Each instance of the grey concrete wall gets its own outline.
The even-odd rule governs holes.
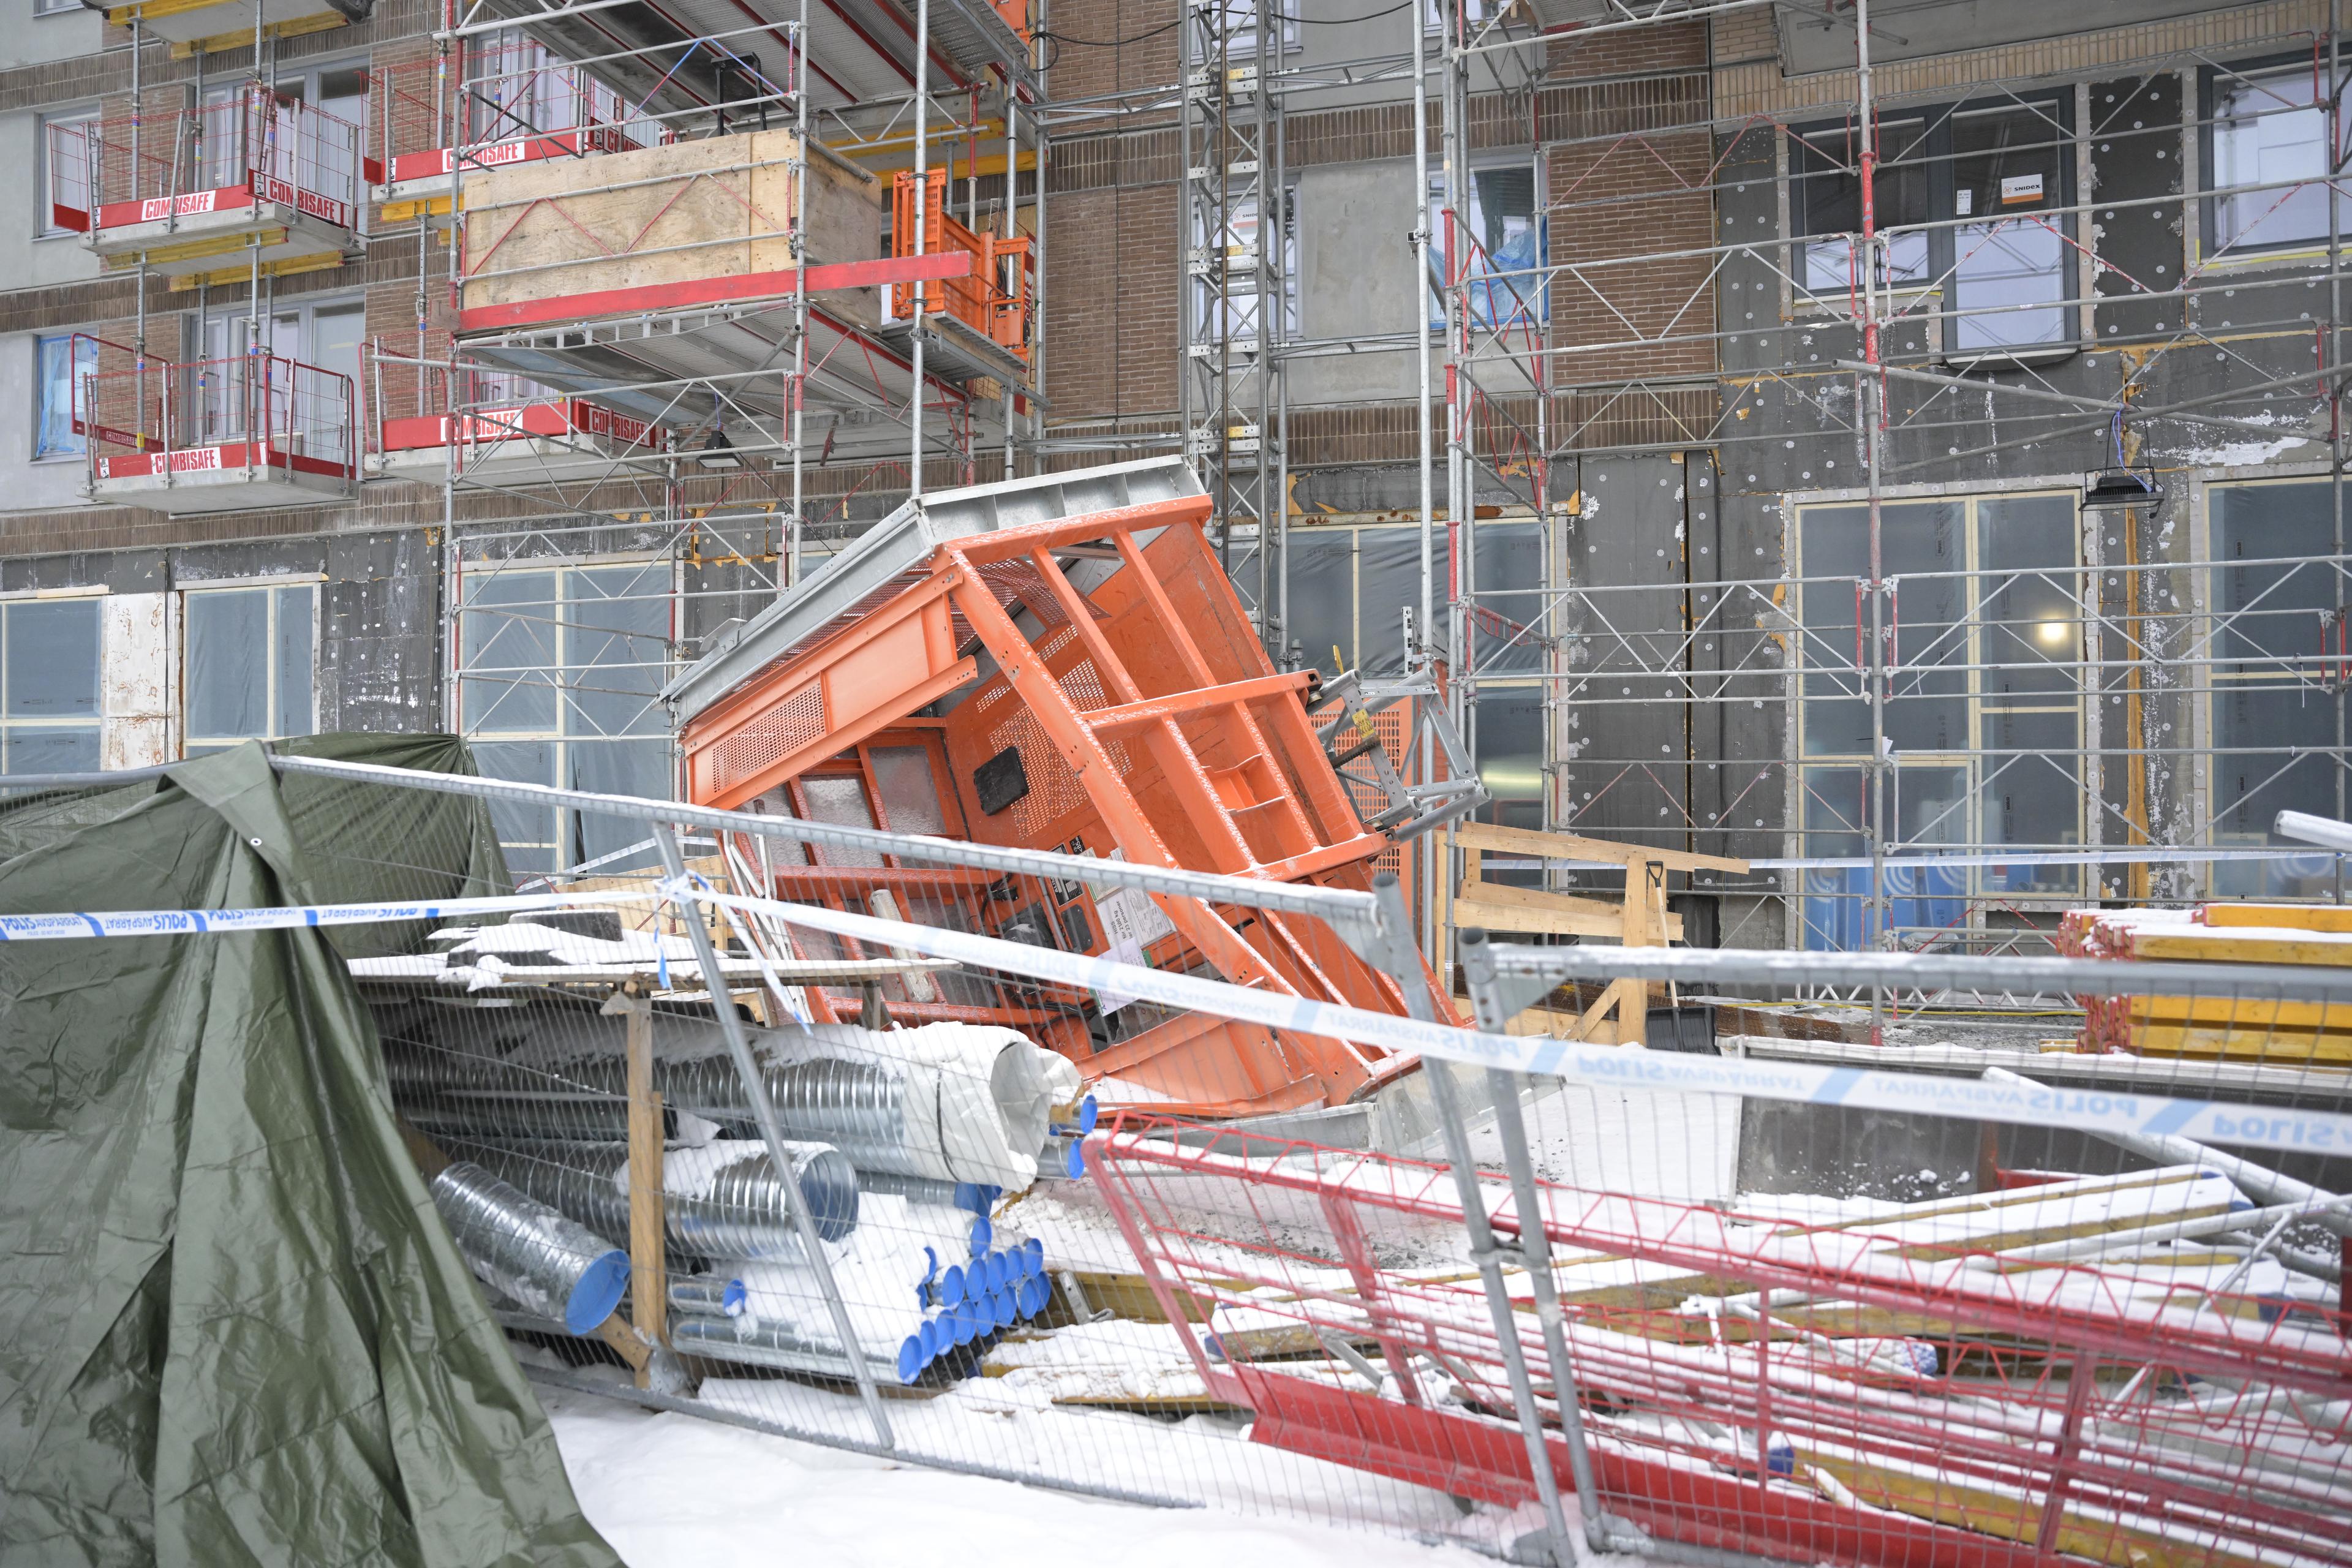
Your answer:
[[[0,39],[0,70],[70,59],[98,52],[102,47],[104,25],[100,13],[80,6],[47,15],[32,15],[32,0],[25,0]]]
[[[1427,316],[1409,238],[1418,215],[1410,161],[1314,166],[1296,175],[1299,238],[1299,331],[1305,340],[1406,332]],[[1293,408],[1337,403],[1390,401],[1412,395],[1416,362],[1409,344],[1401,352],[1293,360],[1286,373]],[[1433,384],[1440,384],[1438,366],[1433,354]]]

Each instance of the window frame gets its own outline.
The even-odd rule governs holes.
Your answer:
[[[2062,569],[2081,587],[2090,571],[2084,560],[2081,489],[2059,484],[2037,483],[2012,488],[1888,498],[1890,507],[1943,502],[1959,507],[1960,565],[1941,572],[1890,574],[1891,579],[1958,578],[1964,622],[1958,691],[1918,694],[1923,700],[1960,702],[1966,723],[1959,746],[1894,752],[1888,805],[1903,862],[1936,860],[1935,840],[1901,841],[1902,773],[1960,771],[1969,814],[1957,842],[1987,850],[1997,847],[1985,834],[1988,735],[1998,716],[2071,712],[2072,745],[2059,752],[2074,763],[2074,846],[2088,844],[2084,763],[2095,754],[2086,745],[2092,689],[2084,674],[2083,615],[2078,605],[2071,692],[2041,701],[2031,691],[2004,696],[1986,691],[1987,666],[1996,661],[1987,644],[2003,624],[1990,606],[1993,584],[2003,576],[2024,578],[2053,569],[1985,563],[1986,505],[2053,497],[2069,500],[2069,565]],[[1851,498],[1792,500],[1790,505],[1792,567],[1801,650],[1790,673],[1789,753],[1796,777],[1795,809],[1790,826],[1803,856],[1816,853],[1808,839],[1813,832],[1864,832],[1861,821],[1849,829],[1809,827],[1806,822],[1814,773],[1868,769],[1867,749],[1811,752],[1807,735],[1815,705],[1855,701],[1865,696],[1866,681],[1843,647],[1813,656],[1823,632],[1806,616],[1805,595],[1822,592],[1843,608],[1845,579],[1806,560],[1806,518],[1810,513],[1848,510],[1864,503]],[[2090,868],[2044,867],[2059,886],[1990,887],[1987,867],[1973,866],[1963,872],[1959,898],[2075,900],[2094,894]],[[1812,677],[1845,676],[1853,690],[1815,693],[1807,689]],[[1993,772],[2018,761],[2012,756],[1994,758]]]
[[[77,14],[86,10],[80,0],[34,0],[33,16],[36,19]]]
[[[2053,162],[2057,189],[2032,210],[2047,213],[2064,241],[2057,271],[2062,296],[2050,303],[2014,306],[2016,314],[2045,310],[2060,312],[2065,333],[2058,342],[1960,348],[1954,341],[1963,321],[2000,320],[2000,310],[1979,316],[1948,316],[1945,311],[1971,310],[1964,301],[1948,303],[1935,315],[1939,357],[1948,363],[2037,363],[2084,352],[2082,281],[2072,247],[2080,244],[2075,166],[2084,132],[2075,120],[2075,88],[2069,86],[1898,106],[1881,121],[1920,121],[1928,217],[1916,223],[1893,226],[1895,233],[1918,233],[1926,238],[1927,258],[1921,279],[1889,282],[1888,294],[1915,300],[1932,294],[1955,302],[1960,290],[1958,231],[1995,221],[1986,213],[1958,214],[1954,127],[1967,116],[2006,110],[2039,112],[2057,126]],[[1844,315],[1847,302],[1805,284],[1809,244],[1857,231],[1809,229],[1805,197],[1813,177],[1837,172],[1837,165],[1809,171],[1801,166],[1820,138],[1833,135],[1853,142],[1851,120],[1826,120],[1787,127],[1784,185],[1790,302],[1795,315]]]
[[[33,195],[36,208],[32,237],[36,241],[82,237],[80,231],[56,225],[52,217],[54,207],[51,190],[51,127],[97,121],[101,116],[101,107],[94,103],[43,111],[35,114],[35,146]]]
[[[188,584],[181,586],[176,689],[179,754],[184,758],[231,748],[250,740],[270,741],[320,732],[320,691],[318,676],[322,640],[320,586],[325,580],[322,574],[295,574],[247,579],[231,579]],[[208,596],[223,596],[239,594],[266,595],[265,645],[267,661],[263,706],[268,733],[196,736],[191,732],[190,666],[194,639],[189,601]],[[310,700],[307,730],[279,731],[277,728],[281,672],[278,664],[278,592],[306,586],[310,591]]]
[[[2198,208],[2196,265],[2216,267],[2244,266],[2325,257],[2326,248],[2326,235],[2255,246],[2231,245],[2224,248],[2220,242],[2220,207],[2223,198],[2215,193],[2214,173],[2218,161],[2219,100],[2223,81],[2231,79],[2256,81],[2263,78],[2298,75],[2308,77],[2320,68],[2308,55],[2273,54],[2249,60],[2201,66],[2198,74],[2198,170],[2194,196]],[[2325,100],[2302,107],[2301,112],[2320,113],[2325,135]],[[2337,226],[2347,245],[2352,243],[2352,217]],[[2352,60],[2344,65],[2346,81],[2352,84]],[[2340,213],[2347,199],[2340,193],[2336,196]]]
[[[1476,177],[1481,173],[1526,168],[1530,175],[1531,206],[1529,215],[1535,225],[1535,268],[1538,272],[1531,313],[1537,325],[1549,325],[1550,300],[1549,209],[1542,182],[1543,162],[1538,157],[1488,156],[1473,159],[1467,168],[1472,203],[1477,202]],[[1444,173],[1433,168],[1430,176],[1431,214],[1440,226],[1426,247],[1429,306],[1427,330],[1438,332],[1447,330],[1444,271],[1450,264],[1444,218]],[[1473,309],[1473,326],[1491,331],[1507,330],[1505,318]],[[1529,302],[1515,287],[1508,291],[1522,308]],[[1520,310],[1514,310],[1507,321],[1525,326]],[[1460,220],[1466,226],[1470,214],[1463,213]],[[1481,239],[1479,247],[1493,259]],[[1477,275],[1493,278],[1498,274],[1490,272]]]
[[[2197,621],[2200,645],[2209,648],[2212,661],[2195,709],[2197,749],[2208,772],[2196,789],[2198,826],[2204,847],[2219,848],[2269,840],[2269,835],[2225,834],[2220,826],[2228,814],[2242,807],[2245,796],[2225,801],[2222,783],[2229,759],[2263,752],[2261,747],[2223,746],[2221,708],[2227,693],[2239,690],[2297,692],[2305,687],[2279,668],[2289,656],[2254,652],[2227,658],[2228,625],[2248,612],[2223,610],[2222,577],[2231,562],[2219,552],[2221,508],[2216,503],[2220,495],[2311,485],[2324,491],[2329,481],[2324,468],[2305,471],[2238,479],[2207,479],[2199,484],[2195,565],[2204,573],[2205,590]],[[2326,898],[2324,886],[2298,889],[2273,886],[2271,879],[2293,876],[2284,862],[2259,867],[2263,886],[2252,891],[2220,886],[2232,868],[2218,863],[2204,869],[2205,897]],[[2252,559],[2285,567],[2255,597],[2264,595],[2314,561],[2311,557],[2263,555]],[[2292,804],[2274,797],[2259,809],[2264,820]],[[2300,617],[2291,602],[2257,614]],[[2346,765],[2341,754],[2322,752],[2319,758],[2338,772]],[[2283,767],[2248,792],[2253,797],[2277,782]],[[2331,574],[2344,569],[2325,554],[2317,559]],[[2331,700],[2344,705],[2352,700],[2339,694]]]
[[[97,340],[78,331],[61,333],[32,333],[35,363],[32,370],[32,428],[29,438],[29,461],[37,465],[88,462],[88,437],[71,432],[75,379],[82,373],[72,349],[78,342],[90,343],[89,373],[97,371]],[[48,383],[44,365],[44,351],[48,344],[65,342],[69,360],[67,387],[67,439],[74,444],[45,451],[42,445]]]
[[[69,728],[90,731],[98,742],[98,766],[102,767],[104,744],[106,626],[103,601],[108,595],[101,588],[0,594],[0,782],[9,776],[14,731],[18,729],[52,730]],[[7,710],[6,688],[7,619],[23,606],[85,602],[92,605],[93,660],[94,679],[90,710],[87,717],[18,716]]]
[[[460,574],[452,619],[457,658],[452,700],[456,710],[452,728],[482,755],[482,749],[502,744],[547,746],[555,782],[572,778],[573,747],[657,742],[663,749],[664,794],[674,799],[678,786],[677,749],[665,717],[647,732],[611,734],[572,726],[581,721],[570,673],[599,668],[595,663],[568,663],[568,639],[572,637],[605,637],[636,635],[575,626],[564,612],[575,574],[634,570],[642,575],[663,570],[661,595],[667,617],[656,679],[638,718],[662,712],[658,694],[680,656],[682,598],[673,563],[660,555],[587,555],[512,559],[495,563],[467,563]],[[495,622],[522,618],[536,605],[544,614],[552,658],[552,718],[550,723],[483,730],[479,723],[512,689],[530,683],[500,674],[469,674],[477,645],[468,642],[467,617],[480,616],[494,627],[480,646],[487,648],[499,634]],[[517,848],[547,849],[558,871],[571,866],[570,847],[581,839],[580,812],[556,807],[541,818],[554,838],[510,838],[501,830],[501,842]],[[507,575],[554,574],[556,598],[551,607],[537,601],[481,602],[473,584]],[[649,851],[611,869],[618,871],[652,864]],[[485,773],[507,777],[486,763]],[[512,821],[517,811],[493,812]],[[632,661],[613,668],[636,668]]]

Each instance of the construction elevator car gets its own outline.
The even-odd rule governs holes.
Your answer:
[[[1256,878],[1362,889],[1400,838],[1467,811],[1484,797],[1454,747],[1442,780],[1405,798],[1397,768],[1339,767],[1326,745],[1344,722],[1350,741],[1377,728],[1360,703],[1318,720],[1314,674],[1275,669],[1205,535],[1211,503],[1186,463],[1168,457],[940,493],[906,504],[685,671],[666,691],[679,721],[690,796],[697,804]],[[1401,1016],[1404,995],[1317,920],[1054,881],[913,865],[854,865],[821,849],[788,849],[789,864],[738,840],[730,852],[734,875],[774,896],[1154,964]],[[1344,1042],[1135,1004],[1106,1013],[1097,998],[1060,987],[961,975],[931,994],[891,1003],[896,1016],[1007,1023],[1076,1060],[1089,1081],[1110,1079],[1162,1107],[1225,1117],[1344,1104],[1411,1065]],[[855,1014],[854,994],[811,998],[829,1016]],[[798,931],[812,958],[828,938]],[[1441,1017],[1448,1003],[1423,972]]]

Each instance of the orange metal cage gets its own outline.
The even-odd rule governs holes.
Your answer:
[[[926,312],[949,315],[1024,362],[1028,359],[1034,278],[1030,237],[975,233],[947,211],[945,170],[926,171],[922,255],[963,251],[973,258],[970,276],[921,284]],[[899,258],[915,256],[916,179],[910,172],[894,177],[892,195],[892,256]],[[903,319],[912,313],[917,284],[898,284],[893,288],[893,314]]]
[[[939,542],[683,726],[688,794],[697,803],[1279,880],[1365,888],[1391,839],[1367,828],[1307,713],[1311,675],[1274,669],[1204,535],[1208,497],[1183,495]],[[812,858],[761,870],[773,894],[1098,953],[1121,949],[1157,966],[1211,971],[1236,983],[1401,1014],[1404,996],[1318,921],[1052,882],[897,865],[850,865],[815,850]],[[1091,1080],[1110,1078],[1199,1113],[1229,1114],[1342,1104],[1382,1082],[1399,1065],[1345,1043],[1137,1005],[1106,1016],[1086,996],[1016,1001],[977,995],[908,1003],[916,1017],[988,1017],[1026,1029],[1075,1059]],[[1425,974],[1439,1016],[1452,1016]]]

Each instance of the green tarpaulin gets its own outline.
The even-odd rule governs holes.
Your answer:
[[[619,1562],[579,1513],[545,1417],[442,1225],[396,1131],[374,1032],[341,958],[415,942],[416,928],[354,927],[208,936],[0,942],[0,1568],[78,1564],[530,1565],[596,1568]],[[0,912],[261,906],[505,891],[505,873],[485,809],[477,799],[274,773],[257,745],[174,766],[165,779],[0,802]],[[448,737],[331,736],[279,744],[306,753],[470,773],[463,744]]]

